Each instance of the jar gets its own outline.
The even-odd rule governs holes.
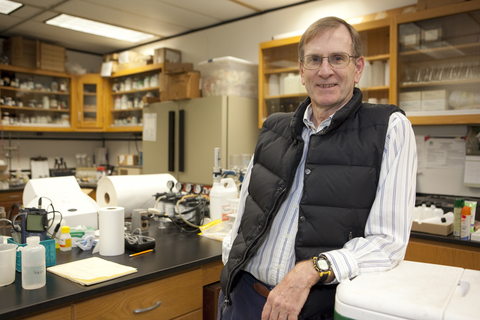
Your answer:
[[[50,108],[55,109],[59,108],[58,107],[58,102],[56,98],[52,96],[50,100]]]
[[[72,247],[72,245],[71,241],[72,241],[70,233],[70,227],[68,226],[62,226],[61,229],[61,233],[59,238],[60,250],[61,251],[71,251]]]
[[[8,112],[4,112],[2,116],[2,122],[3,124],[8,125],[10,122],[10,117]]]
[[[33,80],[33,78],[29,78],[27,82],[27,89],[30,90],[34,90],[35,88],[35,84]]]
[[[58,83],[56,81],[52,81],[51,86],[52,93],[53,92],[58,92]]]
[[[49,98],[48,96],[44,96],[43,99],[43,108],[46,109],[50,109],[50,103]]]
[[[67,84],[65,80],[62,80],[60,83],[59,90],[62,92],[66,92],[67,90]]]
[[[132,90],[136,90],[140,89],[139,86],[139,80],[136,76],[133,80],[132,86]]]
[[[150,86],[150,77],[148,76],[146,76],[144,80],[144,86],[145,88],[149,88]]]
[[[129,77],[128,76],[125,80],[125,91],[131,91],[132,89],[132,79]]]

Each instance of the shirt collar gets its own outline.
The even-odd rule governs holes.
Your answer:
[[[315,126],[312,120],[313,116],[313,111],[312,106],[313,105],[309,104],[306,109],[304,114],[303,121],[306,127],[316,133],[319,132],[330,125],[332,120],[333,114],[327,119],[323,121],[322,122],[317,129]]]

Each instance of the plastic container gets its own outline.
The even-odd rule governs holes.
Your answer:
[[[464,199],[459,198],[454,200],[454,225],[453,236],[457,238],[460,238],[461,232],[461,212],[464,206]]]
[[[230,213],[229,207],[229,200],[238,198],[238,191],[237,186],[235,182],[232,178],[226,178],[219,181],[215,181],[210,191],[209,197],[210,199],[210,217],[213,221],[219,219],[223,221],[229,221],[228,213]]]
[[[62,226],[61,229],[61,233],[59,239],[60,252],[61,251],[71,251],[72,247],[72,242],[70,232],[70,227],[68,226]]]
[[[40,237],[37,236],[27,237],[27,246],[18,248],[21,252],[22,258],[22,285],[23,289],[30,290],[37,289],[45,286],[46,282],[46,270],[45,247],[40,244]]]
[[[15,281],[15,274],[16,252],[17,246],[14,244],[5,244],[1,243],[0,246],[0,287],[8,285]]]
[[[201,73],[202,91],[202,96],[220,96],[225,95],[240,96],[254,99],[258,99],[258,65],[251,62],[230,56],[226,56],[205,61],[199,63],[198,66]]]
[[[40,242],[40,244],[44,246],[45,248],[45,253],[46,267],[48,267],[56,265],[56,255],[55,240],[53,239],[48,239]],[[22,272],[22,258],[21,251],[17,251],[16,256],[16,264],[15,268],[17,272]],[[28,244],[20,244],[16,242],[11,238],[8,238],[8,243],[16,244],[19,248],[24,247]]]

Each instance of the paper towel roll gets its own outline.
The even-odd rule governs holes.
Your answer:
[[[146,175],[107,176],[99,180],[96,192],[96,200],[100,207],[114,207],[116,206],[125,208],[125,216],[130,216],[133,210],[139,208],[147,209],[153,207],[155,202],[153,195],[157,193],[165,192],[169,191],[167,187],[167,181],[171,180],[177,182],[175,178],[169,174],[150,174]],[[174,187],[174,192],[177,192]]]
[[[99,226],[100,236],[99,241],[100,251],[100,255],[107,256],[114,256],[122,254],[125,252],[124,227],[124,207],[106,207],[104,208],[100,208],[99,213]]]

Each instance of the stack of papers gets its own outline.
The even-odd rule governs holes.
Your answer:
[[[77,283],[87,286],[113,279],[137,272],[137,269],[132,267],[126,266],[96,257],[89,258],[77,261],[54,266],[47,268],[48,271]]]

